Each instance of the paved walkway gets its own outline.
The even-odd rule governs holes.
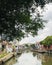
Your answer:
[[[8,60],[12,57],[13,57],[13,53],[12,52],[8,54],[7,55],[0,59],[0,65],[3,61],[4,62]]]

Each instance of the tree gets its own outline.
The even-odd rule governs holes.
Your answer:
[[[37,34],[37,32],[41,28],[45,27],[43,25],[44,20],[41,19],[41,16],[40,16],[39,11],[36,13],[35,9],[40,5],[42,9],[43,8],[46,2],[45,2],[45,0],[0,0],[0,36],[1,36],[1,38],[7,39],[6,40],[11,40],[15,38],[17,38],[18,40],[21,39],[21,37],[23,37],[26,36],[24,34],[27,33],[28,34],[36,35]],[[30,13],[33,13],[35,11],[36,15],[34,19],[29,18],[31,17]],[[35,8],[31,8],[34,3]],[[25,33],[24,33],[25,30]],[[31,10],[31,12],[30,11]],[[3,37],[2,36],[3,36]],[[18,38],[17,37],[18,37]]]
[[[39,43],[45,45],[47,46],[50,46],[52,43],[52,36],[47,36],[44,40]]]

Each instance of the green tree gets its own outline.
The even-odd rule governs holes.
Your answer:
[[[27,34],[31,33],[32,35],[36,35],[38,30],[39,30],[39,29],[44,27],[43,24],[44,20],[42,20],[40,15],[39,12],[40,11],[36,12],[36,8],[40,5],[41,8],[43,8],[46,2],[45,0],[0,0],[0,35],[2,39],[2,35],[4,39],[10,39],[11,40],[15,38],[19,39],[22,39],[20,38],[26,36],[23,34],[27,33]],[[34,19],[29,18],[32,16],[29,14],[34,12],[35,10],[36,15]],[[31,8],[34,3],[35,8]],[[23,32],[24,30],[25,32],[26,33]],[[30,11],[31,9],[31,13]],[[17,37],[18,37],[19,38],[17,38]]]
[[[39,43],[45,45],[47,46],[50,46],[52,43],[52,36],[47,36],[44,40]]]

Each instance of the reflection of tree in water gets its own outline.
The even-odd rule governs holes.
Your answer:
[[[42,65],[52,65],[52,56],[50,56],[46,54],[37,54],[37,59],[42,61]]]
[[[33,56],[37,56],[37,59],[43,61],[44,60],[44,56],[41,54],[37,53],[33,53]]]
[[[44,56],[42,54],[38,53],[33,53],[33,56],[36,56],[37,54],[37,59],[40,60],[44,59]]]
[[[37,53],[33,52],[33,56],[36,56]]]
[[[16,63],[17,61],[18,63],[18,57],[20,57],[20,55],[17,56],[10,59],[5,63],[1,64],[4,65],[12,65]]]
[[[42,60],[42,54],[39,54],[38,52],[37,57],[39,60]]]
[[[52,57],[47,55],[44,55],[44,61],[46,61],[41,64],[45,65],[52,65]]]
[[[16,58],[14,57],[11,59],[10,59],[6,62],[1,65],[12,65],[16,63]]]

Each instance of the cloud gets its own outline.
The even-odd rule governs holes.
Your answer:
[[[46,10],[43,12],[44,19],[48,20],[48,21],[52,20],[52,3],[48,3],[50,4],[46,4],[44,9]]]
[[[39,30],[38,32],[38,36],[34,37],[30,36],[25,38],[20,41],[20,44],[27,43],[35,43],[35,42],[43,40],[45,37],[52,35],[52,3],[47,4],[45,6],[45,10],[47,10],[42,13],[43,15],[43,19],[47,20],[48,22],[49,23],[45,24],[45,28],[43,30]]]

